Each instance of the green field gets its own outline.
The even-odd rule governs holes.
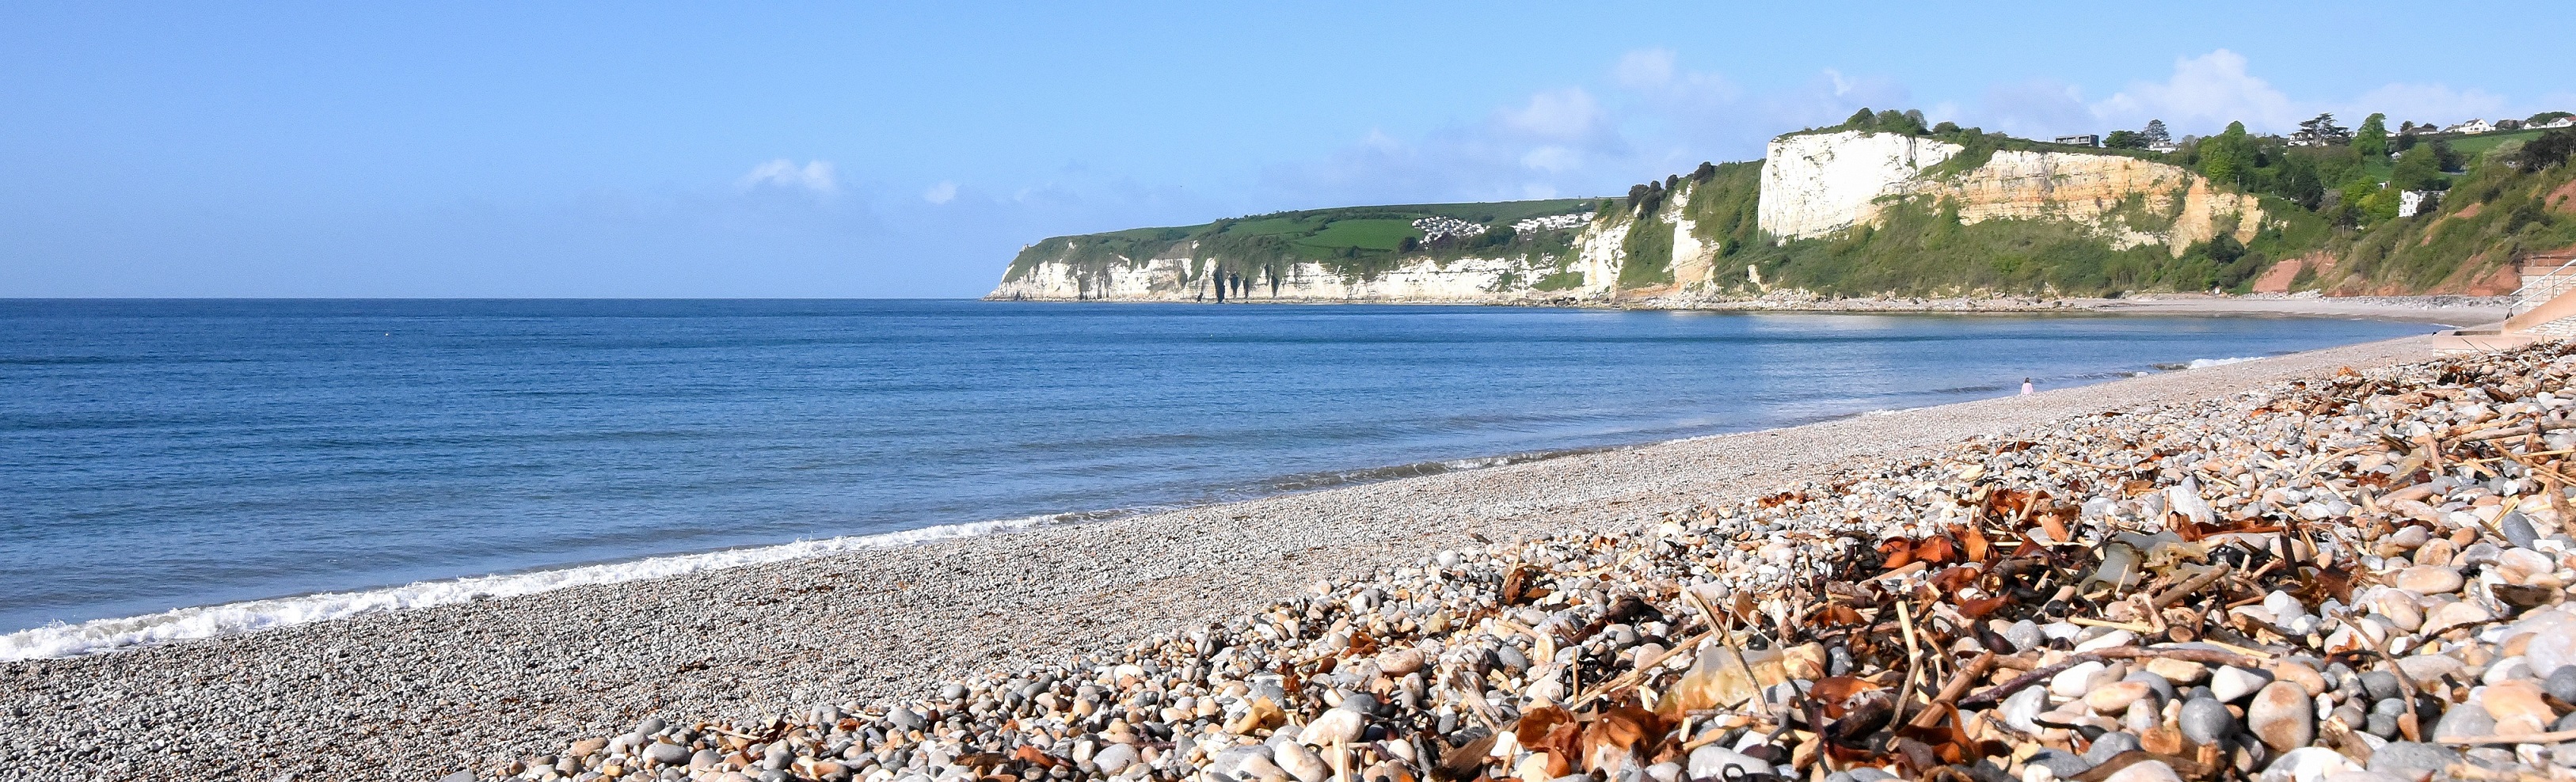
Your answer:
[[[2456,152],[2468,157],[2472,166],[2486,153],[2507,142],[2520,141],[2525,142],[2539,137],[2545,130],[2519,130],[2521,131],[2499,132],[2462,136],[2436,136],[2426,140],[2444,140]]]
[[[1405,238],[1421,239],[1422,235],[1407,219],[1364,218],[1329,221],[1323,228],[1298,239],[1296,243],[1302,246],[1339,251],[1344,248],[1386,251],[1398,249]]]

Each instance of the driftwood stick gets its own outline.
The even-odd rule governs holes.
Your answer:
[[[2576,729],[2535,734],[2436,739],[2435,743],[2449,745],[2524,744],[2553,744],[2576,739]]]
[[[1941,689],[1934,700],[1933,704],[1953,703],[1971,686],[1977,678],[1983,676],[1994,664],[1996,657],[1992,652],[1984,652],[1957,671]],[[1913,727],[1929,729],[1937,726],[1944,712],[1933,709],[1928,709],[1916,716],[1912,722]]]
[[[2057,664],[2042,667],[1959,701],[1960,708],[1980,708],[1992,706],[2016,692],[2084,662],[2105,662],[2116,659],[2164,658],[2209,664],[2256,668],[2262,667],[2260,662],[2251,657],[2231,653],[2200,649],[2151,648],[2131,646],[2102,649],[2072,656]]]
[[[2232,565],[2221,563],[2210,571],[2194,577],[2167,591],[2150,599],[2151,608],[2162,609],[2172,605],[2228,575],[2232,570]]]

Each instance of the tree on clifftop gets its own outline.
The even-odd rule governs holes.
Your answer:
[[[2342,144],[2351,140],[2351,131],[2334,123],[2332,113],[2322,113],[2316,117],[2300,123],[2300,136],[2313,144],[2324,145]]]
[[[2389,136],[2385,123],[2386,114],[2382,113],[2373,113],[2363,121],[2354,136],[2352,145],[2357,152],[2366,157],[2385,157],[2388,153],[2388,142]]]
[[[2110,133],[2104,140],[2104,147],[2114,149],[2145,149],[2149,145],[2143,134],[2135,131],[2125,130],[2117,130]]]
[[[2566,163],[2572,156],[2576,156],[2576,132],[2565,129],[2553,129],[2526,143],[2515,154],[2512,163],[2523,170],[2536,171]]]
[[[2255,151],[2243,122],[2230,122],[2224,132],[2200,142],[2197,149],[2198,171],[2215,182],[2241,187],[2256,167]]]
[[[2173,143],[2166,125],[2160,119],[2151,119],[2140,134],[2149,147]]]

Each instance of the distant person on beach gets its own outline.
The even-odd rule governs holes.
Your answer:
[[[2031,379],[2026,377],[2021,386],[2021,395],[2030,395],[2034,393],[2034,387]]]

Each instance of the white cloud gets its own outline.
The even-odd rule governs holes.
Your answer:
[[[2131,82],[2101,99],[2074,84],[2048,80],[1960,85],[1972,99],[1918,103],[1909,84],[1892,76],[1820,69],[1804,82],[1773,88],[1747,88],[1723,73],[1691,70],[1675,50],[1632,50],[1610,63],[1596,85],[1539,90],[1496,107],[1481,118],[1402,138],[1373,130],[1321,158],[1272,166],[1264,172],[1262,203],[1307,205],[1526,198],[1542,194],[1616,194],[1639,182],[1683,171],[1700,161],[1744,160],[1762,156],[1765,142],[1783,132],[1838,123],[1859,109],[1925,108],[1928,117],[2037,139],[2138,127],[2162,118],[2176,135],[2213,133],[2238,120],[2257,133],[2286,133],[2317,113],[2333,112],[2349,126],[2371,111],[2389,112],[2392,120],[2452,122],[2473,117],[2517,117],[2576,100],[2561,92],[2533,102],[2427,84],[2392,84],[2339,100],[2295,99],[2260,76],[2247,58],[2226,48],[2174,59],[2163,75]]]
[[[2169,80],[2161,83],[2139,82],[2091,107],[2099,119],[2120,123],[2122,127],[2141,126],[2149,119],[2163,119],[2179,131],[2204,133],[2215,132],[2231,121],[2245,121],[2249,130],[2260,132],[2285,132],[2295,129],[2298,122],[2312,115],[2279,90],[2248,72],[2246,57],[2223,48],[2205,55],[2178,59]]]
[[[954,200],[958,192],[958,187],[954,182],[944,181],[929,188],[922,194],[922,198],[929,203],[937,205],[944,205]]]
[[[1586,91],[1574,88],[1535,93],[1522,108],[1501,112],[1502,123],[1511,129],[1534,136],[1551,139],[1579,139],[1601,132],[1605,116],[1599,103]]]
[[[1582,156],[1580,152],[1561,146],[1543,146],[1529,151],[1522,156],[1520,161],[1522,166],[1529,169],[1553,173],[1560,173],[1577,169],[1582,165]]]
[[[840,190],[832,162],[812,159],[800,167],[789,159],[780,158],[755,166],[737,182],[739,188],[749,190],[765,186],[807,190],[818,195],[830,195]]]
[[[1983,96],[1973,122],[1966,123],[2025,137],[2046,138],[2098,131],[2101,119],[2081,98],[2079,91],[2071,85],[2048,81],[2031,81],[1991,86]],[[1964,116],[1955,105],[1929,115],[1935,122]]]
[[[1766,92],[1750,92],[1722,74],[1687,70],[1670,49],[1644,49],[1627,53],[1610,66],[1601,92],[1573,86],[1540,91],[1493,110],[1480,121],[1454,124],[1417,137],[1399,138],[1375,130],[1321,159],[1273,167],[1265,174],[1278,200],[1293,203],[1385,203],[1414,200],[1467,200],[1620,193],[1635,183],[1685,170],[1700,161],[1758,158],[1767,139],[1787,130],[1839,122],[1860,106],[1903,107],[1909,92],[1891,79],[1823,72],[1804,84]]]

